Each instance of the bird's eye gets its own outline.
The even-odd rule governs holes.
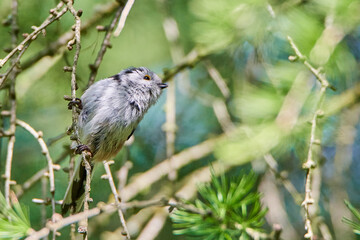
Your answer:
[[[148,75],[146,75],[142,78],[145,80],[150,80],[152,78]]]

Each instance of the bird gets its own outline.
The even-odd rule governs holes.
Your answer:
[[[76,104],[81,111],[78,117],[78,134],[81,144],[77,146],[75,152],[79,154],[85,150],[91,153],[91,170],[93,170],[94,163],[109,160],[115,156],[121,149],[126,141],[131,137],[140,121],[151,106],[155,104],[162,92],[168,85],[162,82],[161,78],[149,69],[145,67],[130,67],[110,77],[98,81],[89,87],[80,98],[70,102],[69,105],[70,110]],[[75,213],[81,211],[84,199],[86,174],[85,166],[79,161],[70,180],[61,208],[62,215],[66,214],[71,207]]]

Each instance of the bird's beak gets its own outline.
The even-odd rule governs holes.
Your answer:
[[[162,89],[166,88],[169,86],[165,83],[159,83],[158,86]]]

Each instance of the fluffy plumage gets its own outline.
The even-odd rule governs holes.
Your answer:
[[[167,87],[156,74],[144,67],[138,68],[129,68],[111,77],[98,81],[85,91],[81,98],[82,110],[79,116],[79,121],[78,125],[80,138],[82,143],[88,146],[93,155],[92,160],[97,161],[109,160],[119,152],[125,142],[133,133],[136,127],[147,111],[157,100],[161,93],[161,89]],[[79,163],[75,171],[74,175],[65,195],[62,207],[62,213],[65,214],[72,205],[78,212],[81,208],[84,196],[84,186],[86,174],[84,167]]]

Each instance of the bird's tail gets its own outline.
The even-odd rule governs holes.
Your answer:
[[[86,170],[84,165],[83,164],[81,158],[76,164],[73,175],[71,179],[65,194],[61,208],[62,214],[63,216],[67,213],[70,208],[74,208],[74,213],[80,212],[84,201],[85,194],[86,174]],[[90,163],[91,167],[91,177],[93,173],[93,169],[94,165]]]

